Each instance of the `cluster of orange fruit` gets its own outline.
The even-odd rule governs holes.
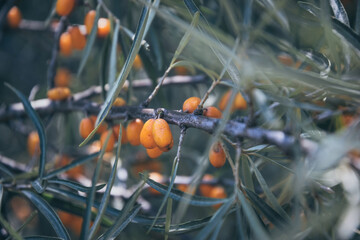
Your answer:
[[[55,76],[54,81],[55,87],[49,90],[48,89],[47,95],[49,99],[55,101],[59,101],[64,100],[71,96],[71,92],[69,88],[70,81],[71,77],[71,74],[67,69],[63,68],[59,68]]]

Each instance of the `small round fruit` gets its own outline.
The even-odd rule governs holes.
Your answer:
[[[108,129],[108,126],[106,122],[104,121],[103,121],[97,130],[96,133],[100,134],[104,132]],[[97,121],[97,116],[93,115],[91,116],[90,117],[90,118],[93,122],[95,128],[96,119]]]
[[[220,186],[215,186],[215,188],[214,186],[210,192],[210,196],[208,197],[212,198],[216,198],[221,199],[228,197],[227,196],[226,192],[224,188]],[[223,204],[215,204],[217,205],[212,206],[217,209],[218,208]]]
[[[87,34],[90,34],[93,26],[94,24],[95,19],[96,15],[96,11],[94,10],[90,10],[86,15],[84,21],[84,26],[85,24]]]
[[[9,10],[9,12],[7,14],[7,21],[8,25],[12,28],[17,28],[19,25],[22,19],[22,15],[18,7],[14,6]]]
[[[175,67],[174,70],[176,75],[187,75],[188,73],[188,71],[186,67],[182,66],[177,66],[179,67]]]
[[[211,148],[209,154],[209,160],[212,165],[217,168],[219,168],[221,167],[225,164],[226,160],[226,156],[224,151],[220,143],[218,142],[216,143],[214,143]]]
[[[30,156],[39,156],[40,154],[40,141],[38,133],[36,131],[32,131],[29,135],[27,141],[27,146],[28,152]]]
[[[55,101],[64,100],[68,98],[71,94],[71,92],[69,88],[65,87],[56,87],[49,90],[48,89],[47,95],[49,99]]]
[[[222,117],[222,113],[221,112],[218,108],[211,106],[210,107],[204,108],[204,110],[203,115],[207,117],[216,118],[220,118]]]
[[[201,195],[205,196],[206,197],[210,197],[211,189],[212,191],[213,187],[211,184],[203,183],[199,186],[199,188]],[[202,179],[202,180],[206,182],[206,181],[210,181],[213,180],[213,176],[210,174],[205,174]]]
[[[71,35],[67,32],[65,32],[61,34],[59,41],[60,53],[64,55],[65,56],[69,56],[72,52],[72,40]]]
[[[128,141],[127,137],[126,130],[123,125],[122,127],[122,131],[121,144],[126,144]],[[115,136],[115,139],[118,140],[119,133],[120,129],[120,126],[119,125],[115,125],[113,128],[113,132]]]
[[[143,121],[140,119],[135,119],[128,124],[126,131],[128,140],[131,145],[136,146],[140,145],[140,134],[144,124],[143,125]]]
[[[110,32],[111,25],[109,19],[105,18],[99,18],[98,23],[98,27],[97,36],[103,38],[105,38]]]
[[[153,124],[153,137],[156,144],[159,148],[167,148],[171,146],[171,143],[173,140],[172,134],[169,126],[167,122],[163,119],[156,119]]]
[[[74,167],[65,172],[68,177],[72,179],[77,179],[84,174],[84,169],[83,165],[79,165],[79,166]],[[58,167],[62,167],[70,164],[72,161],[69,156],[65,155],[60,155],[56,157],[55,162],[55,166]]]
[[[184,101],[183,106],[183,112],[192,113],[196,110],[201,101],[201,99],[197,97],[192,97],[188,98],[188,99]]]
[[[122,98],[121,97],[117,97],[114,102],[113,105],[113,106],[117,107],[121,107],[126,105],[126,101]]]
[[[247,104],[241,93],[237,93],[233,102],[230,110],[231,112],[235,110],[245,109],[247,108]],[[222,111],[224,111],[226,107],[229,103],[230,98],[232,93],[232,90],[229,90],[224,94],[219,103],[219,109]]]
[[[153,137],[153,127],[155,120],[156,119],[148,119],[150,120],[146,121],[140,133],[140,141],[143,146],[148,149],[153,149],[153,148],[157,147]]]
[[[68,87],[70,82],[71,77],[71,73],[67,69],[63,68],[59,68],[55,76],[54,82],[56,87]]]
[[[81,50],[86,46],[86,37],[81,33],[79,27],[77,26],[76,26],[69,28],[69,30],[68,31],[71,37],[72,48],[74,49]]]
[[[85,139],[92,131],[94,128],[94,122],[89,118],[85,118],[81,120],[79,127],[79,132],[81,137]]]
[[[146,149],[147,155],[151,158],[157,158],[164,152],[162,151],[157,147],[150,149]]]
[[[163,148],[160,148],[161,151],[166,152],[170,151],[172,148],[174,144],[173,138],[170,144],[170,145],[167,146]]]
[[[60,16],[65,16],[70,14],[73,9],[75,4],[75,0],[57,0],[56,7],[56,13]]]
[[[241,93],[237,93],[235,97],[235,99],[233,105],[234,108],[239,110],[243,109],[246,109],[247,108],[247,104]]]
[[[138,70],[142,68],[143,64],[142,66],[142,61],[139,55],[137,54],[135,57],[133,65],[134,68]]]
[[[156,182],[161,183],[165,180],[164,179],[162,175],[160,173],[156,172],[153,172],[149,173],[149,178]],[[160,192],[151,187],[149,188],[149,192],[155,195],[159,195],[160,193]]]
[[[115,138],[114,135],[111,130],[106,130],[108,131],[103,132],[100,137],[101,147],[102,148],[104,147],[105,143],[106,140],[109,134],[111,134],[109,138],[108,144],[107,145],[105,149],[106,152],[111,152],[113,150],[115,142]]]

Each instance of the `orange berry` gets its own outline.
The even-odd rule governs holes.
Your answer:
[[[105,38],[110,32],[111,25],[109,19],[105,18],[99,18],[98,23],[98,27],[97,36],[100,37]]]
[[[71,77],[71,73],[67,69],[63,68],[59,68],[57,71],[54,81],[56,87],[68,87],[70,82]]]
[[[121,97],[117,97],[114,102],[113,105],[113,106],[117,107],[121,107],[126,105],[126,101],[122,98]]]
[[[204,183],[200,185],[199,188],[201,194],[206,197],[210,197],[210,193],[213,188],[214,187],[210,184],[208,184]],[[204,175],[202,180],[205,181],[211,181],[213,178],[214,177],[210,174],[206,174]]]
[[[218,108],[211,106],[210,107],[204,108],[204,110],[203,115],[207,117],[216,118],[220,118],[222,117],[222,113],[221,112]]]
[[[196,110],[201,101],[201,99],[197,97],[191,97],[187,99],[186,99],[183,104],[183,112],[192,113]]]
[[[71,92],[69,88],[65,87],[56,87],[49,90],[48,89],[47,95],[49,99],[54,101],[63,100],[67,99],[71,94]]]
[[[231,112],[235,110],[245,109],[247,108],[247,104],[241,93],[237,93],[235,97],[233,104],[232,102]],[[230,97],[232,93],[232,90],[229,90],[224,94],[219,103],[219,109],[222,111],[224,111],[226,107],[229,103]]]
[[[96,11],[94,10],[90,10],[86,15],[84,20],[84,24],[86,28],[87,34],[90,34],[95,20],[96,15]]]
[[[216,143],[214,143],[211,148],[209,154],[209,160],[212,165],[217,168],[219,168],[221,167],[225,164],[226,160],[226,156],[224,151],[220,143],[218,142]]]
[[[106,152],[111,152],[113,150],[115,142],[115,139],[114,134],[111,133],[113,132],[108,130],[104,132],[103,132],[100,137],[101,147],[103,148],[105,144],[105,142],[108,136],[108,134],[111,134],[111,137],[110,135],[108,143],[105,149]]]
[[[140,133],[140,141],[143,146],[148,149],[152,149],[156,147],[157,146],[154,140],[152,130],[153,132],[153,127],[155,120],[156,119],[150,119],[146,121]]]
[[[30,156],[39,156],[40,154],[40,141],[38,133],[36,131],[32,131],[28,136],[27,142],[27,146],[28,152]]]
[[[156,119],[153,124],[153,129],[152,134],[155,142],[158,147],[162,149],[163,148],[167,148],[171,146],[171,143],[173,140],[172,134],[169,126],[167,122],[163,119]]]
[[[133,67],[138,70],[142,68],[143,64],[142,65],[142,61],[139,55],[137,54],[134,60]]]
[[[60,219],[66,228],[70,229],[77,237],[80,236],[83,219],[82,217],[70,213],[63,211],[59,211],[58,209],[57,213]]]
[[[81,137],[85,139],[92,131],[94,128],[94,122],[89,118],[85,118],[81,120],[79,127],[79,132]]]
[[[75,4],[75,0],[57,0],[56,7],[56,13],[60,16],[65,16],[70,14],[73,9]]]
[[[128,140],[131,145],[136,146],[140,145],[140,134],[144,124],[143,125],[143,121],[140,119],[135,119],[128,124],[126,131]]]
[[[233,102],[233,107],[236,109],[245,109],[247,108],[247,104],[241,93],[237,93],[235,97],[234,104]]]
[[[164,179],[162,175],[160,173],[156,172],[153,172],[149,173],[149,178],[156,182],[161,183],[165,180]],[[155,188],[150,187],[149,190],[149,192],[155,195],[159,195],[161,193],[154,189]]]
[[[81,50],[86,46],[86,37],[81,33],[79,27],[77,26],[76,26],[69,28],[69,30],[68,31],[71,37],[72,48],[74,49]]]
[[[9,12],[7,14],[7,21],[8,25],[12,28],[17,28],[19,25],[22,19],[22,15],[18,7],[14,6],[9,10]]]
[[[126,131],[123,125],[122,127],[122,131],[121,144],[126,144],[128,141]],[[113,132],[115,136],[115,139],[118,140],[119,133],[120,129],[120,126],[119,125],[115,125],[114,127],[113,125]]]
[[[215,188],[214,186],[210,192],[210,196],[208,197],[212,198],[215,198],[222,199],[227,197],[227,195],[224,188],[220,186],[215,186]],[[217,204],[212,207],[216,208],[219,208],[221,205],[222,204]]]
[[[187,191],[188,187],[188,185],[184,184],[178,184],[177,187],[180,191],[185,192]]]
[[[79,165],[79,166],[74,167],[65,172],[68,177],[72,179],[77,179],[84,174],[84,169],[83,165]],[[71,163],[72,161],[69,156],[65,155],[60,155],[62,156],[57,156],[57,158],[55,160],[55,166],[58,167],[62,167],[67,165]]]
[[[149,157],[152,158],[157,158],[164,152],[162,151],[157,147],[154,148],[150,149],[146,149],[146,151]]]
[[[177,66],[179,67],[175,67],[174,70],[176,75],[187,75],[188,73],[188,71],[186,67],[182,66]]]
[[[160,148],[161,151],[166,152],[170,151],[172,148],[174,144],[173,138],[170,144],[170,145],[167,146],[163,148]]]
[[[71,35],[67,32],[65,32],[61,34],[59,41],[60,53],[64,55],[65,56],[69,56],[72,52],[72,40]]]
[[[96,133],[100,134],[106,131],[108,127],[107,123],[104,121],[103,121],[97,130]],[[97,121],[97,116],[93,115],[91,116],[90,117],[90,118],[93,122],[95,128],[96,119]]]

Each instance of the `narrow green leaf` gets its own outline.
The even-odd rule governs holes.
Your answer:
[[[117,149],[116,153],[116,157],[109,177],[106,189],[102,198],[98,213],[90,230],[90,232],[88,236],[89,239],[92,239],[97,230],[100,225],[101,220],[104,214],[107,207],[110,196],[111,190],[113,186],[118,166],[118,161],[120,157],[121,142],[122,136],[122,126],[120,123],[119,130],[120,128],[118,139]]]
[[[79,78],[86,64],[89,57],[90,53],[93,48],[93,44],[94,45],[97,33],[97,23],[100,17],[100,15],[101,3],[98,3],[96,9],[96,14],[91,32],[87,39],[87,41],[79,67],[77,74],[77,78]]]
[[[63,240],[63,238],[61,238],[50,236],[41,236],[37,235],[35,236],[30,236],[23,238],[26,240]]]
[[[9,84],[8,83],[4,83],[7,87],[11,89],[19,98],[21,101],[23,105],[25,110],[33,122],[37,130],[39,136],[40,142],[40,157],[39,172],[38,179],[41,186],[44,173],[46,161],[46,137],[44,128],[39,116],[38,115],[31,105],[27,98],[19,91]]]
[[[259,159],[263,159],[271,163],[280,167],[289,172],[293,173],[295,172],[291,169],[285,166],[270,158],[266,157],[263,155],[255,153],[251,153],[248,155],[252,155],[261,158]]]
[[[285,219],[290,222],[290,219],[286,212],[283,209],[278,202],[276,198],[268,186],[265,179],[264,179],[262,175],[252,160],[248,155],[247,157],[254,171],[256,177],[267,198],[271,204],[280,215]]]
[[[208,223],[211,218],[212,217],[206,217],[206,218],[194,220],[179,224],[173,225],[171,225],[168,231],[169,234],[173,235],[182,234],[193,231],[198,230],[198,229],[203,227]],[[158,232],[165,234],[165,226],[163,226],[155,225],[152,230]]]
[[[172,211],[172,199],[170,199],[172,198],[168,199],[166,213],[165,230],[165,240],[169,239],[168,238],[168,235],[171,223]]]
[[[246,187],[252,190],[254,190],[254,186],[253,182],[252,173],[249,166],[247,159],[243,156],[241,158],[241,170],[243,178],[244,184]]]
[[[254,210],[250,204],[247,201],[243,193],[239,190],[237,190],[237,194],[238,198],[240,201],[243,208],[245,214],[249,222],[249,225],[253,231],[253,232],[257,239],[267,240],[271,240],[269,236],[263,227],[263,226],[260,222]]]
[[[56,179],[52,179],[47,181],[49,182],[47,183],[52,184],[58,184],[63,185],[67,187],[71,188],[77,191],[84,192],[89,192],[91,189],[91,187],[86,187],[76,182],[68,180]],[[106,184],[100,184],[96,186],[95,189],[97,191],[103,188]]]
[[[136,32],[134,41],[131,47],[129,54],[121,71],[116,81],[111,89],[109,90],[108,95],[101,109],[96,122],[96,126],[92,132],[89,135],[80,145],[81,146],[85,145],[93,136],[102,122],[103,122],[111,108],[113,103],[115,99],[119,94],[126,79],[130,73],[131,67],[138,52],[140,47],[141,41],[143,40],[145,27],[148,20],[149,8],[145,5],[141,14]],[[148,4],[151,0],[147,0]]]
[[[172,188],[169,194],[169,197],[176,201],[188,201],[190,205],[197,206],[202,206],[206,207],[216,205],[216,204],[223,203],[227,201],[227,199],[223,199],[209,198],[195,195],[191,195],[174,188]],[[146,182],[148,184],[153,188],[163,194],[166,194],[169,187],[156,182],[151,179],[145,179],[144,175],[141,172],[140,175]]]
[[[93,159],[98,156],[100,152],[96,152],[89,155],[87,155],[81,158],[77,159],[73,161],[69,164],[65,166],[55,170],[47,174],[44,178],[45,179],[49,179],[54,177],[57,175],[67,171],[84,163],[88,161]]]
[[[115,26],[113,34],[112,43],[110,52],[109,69],[108,82],[110,89],[116,79],[116,75],[117,69],[116,67],[117,63],[117,55],[116,57],[117,50],[117,46],[119,31],[120,25],[119,21],[116,20],[115,22]]]
[[[347,26],[350,27],[350,25],[349,21],[348,16],[345,9],[340,0],[329,0],[330,4],[331,7],[334,14],[334,17],[341,22]]]
[[[183,60],[175,62],[171,66],[171,68],[174,68],[179,66],[183,66],[187,67],[194,68],[194,67],[205,73],[207,75],[214,81],[220,77],[216,72],[211,70],[211,69],[206,68],[206,67],[199,63],[187,60]]]
[[[357,34],[359,35],[360,33],[360,1],[357,1],[356,14],[354,29]]]
[[[60,238],[65,239],[65,240],[70,239],[69,235],[66,229],[60,219],[56,213],[52,208],[42,197],[35,193],[31,191],[25,190],[20,191],[31,201],[38,210],[42,213],[52,226],[55,232]]]
[[[288,21],[286,15],[281,11],[280,10],[272,0],[260,0],[265,6],[266,9],[272,12],[270,13],[272,14],[276,17],[275,18],[281,25],[284,29],[288,30],[290,29]]]
[[[13,239],[17,240],[21,240],[23,239],[21,235],[14,230],[9,223],[5,220],[1,214],[0,212],[0,223],[6,230]]]

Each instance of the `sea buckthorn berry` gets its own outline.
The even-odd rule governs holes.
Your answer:
[[[196,110],[201,101],[201,99],[197,97],[192,97],[188,98],[188,99],[184,101],[183,106],[183,112],[192,113]]]
[[[68,87],[70,82],[71,77],[71,73],[67,69],[63,68],[59,68],[55,76],[54,82],[56,87]]]
[[[117,97],[114,102],[113,105],[113,106],[117,107],[121,107],[126,105],[126,101],[122,98],[121,97]]]
[[[30,156],[36,156],[40,155],[40,141],[38,133],[36,131],[32,131],[29,135],[27,141],[27,146],[28,152]]]
[[[126,144],[128,141],[127,137],[126,130],[123,125],[122,127],[122,131],[121,144]],[[114,127],[113,125],[113,132],[115,136],[115,139],[118,140],[119,133],[120,129],[120,126],[119,125],[115,125]]]
[[[105,149],[106,152],[111,152],[113,150],[115,142],[115,138],[114,135],[111,130],[106,130],[108,131],[103,132],[100,137],[101,147],[102,148],[104,147],[105,143],[106,140],[109,134],[111,134],[109,138],[108,144],[107,145]]]
[[[106,122],[104,121],[103,121],[97,130],[96,133],[100,134],[104,132],[108,129],[108,126]],[[95,128],[96,119],[97,121],[97,116],[93,115],[91,116],[90,117],[90,118],[93,122]]]
[[[7,21],[8,25],[12,28],[17,28],[19,25],[22,19],[22,16],[20,11],[18,7],[14,6],[9,10],[9,12],[7,14]]]
[[[150,120],[146,121],[140,133],[140,141],[143,146],[148,149],[153,149],[153,148],[157,147],[153,137],[153,127],[155,120],[156,119],[148,119]]]
[[[82,175],[84,174],[84,170],[83,165],[79,165],[79,166],[74,167],[65,172],[68,177],[72,179],[77,179]],[[69,156],[65,155],[59,155],[61,156],[57,156],[55,160],[55,166],[58,167],[62,167],[67,165],[71,163],[72,161]]]
[[[247,108],[247,104],[241,93],[237,93],[233,102],[230,110],[231,112],[235,110],[245,109]],[[232,93],[232,90],[229,90],[224,94],[219,103],[219,109],[222,111],[224,111],[226,107],[229,103],[230,98]]]
[[[227,196],[226,192],[224,188],[220,186],[215,186],[215,188],[214,186],[210,192],[210,196],[208,197],[212,198],[216,198],[221,199],[228,197]],[[217,205],[212,206],[217,209],[218,208],[223,204],[215,204]]]
[[[186,67],[182,66],[178,66],[174,68],[174,71],[176,75],[187,75],[188,73],[188,71]]]
[[[160,148],[161,151],[166,152],[170,151],[172,148],[174,144],[173,138],[170,144],[171,145],[165,146],[167,147]]]
[[[142,65],[142,61],[139,55],[137,54],[135,57],[133,65],[134,68],[138,70],[142,68],[143,64]]]
[[[213,187],[211,184],[203,183],[199,186],[199,188],[201,195],[202,195],[206,197],[210,197],[211,189],[212,191]],[[213,180],[213,176],[210,174],[206,174],[204,175],[202,180],[205,181],[209,181]]]
[[[149,178],[154,181],[160,183],[162,183],[164,180],[163,176],[160,173],[156,172],[153,172],[149,173]],[[151,187],[149,188],[149,192],[155,195],[159,195],[160,193],[160,192]]]
[[[226,156],[224,151],[220,143],[218,142],[217,142],[212,145],[212,146],[209,153],[209,160],[212,165],[217,168],[219,168],[223,166],[225,164],[226,160]]]
[[[245,109],[247,108],[247,104],[241,93],[237,93],[235,97],[234,104],[233,102],[233,107],[236,109]]]
[[[64,100],[68,98],[71,94],[71,92],[69,88],[65,87],[56,87],[49,90],[48,89],[47,95],[49,99],[55,101]]]
[[[79,27],[77,26],[76,26],[69,28],[69,30],[68,31],[71,37],[72,48],[74,49],[81,50],[86,46],[86,37],[81,33]]]
[[[170,147],[173,140],[172,134],[169,126],[167,122],[163,119],[157,119],[154,121],[153,128],[153,137],[156,144],[160,149]]]
[[[64,55],[65,56],[69,56],[72,52],[72,40],[71,35],[67,32],[65,32],[61,34],[59,41],[60,53]]]
[[[90,10],[86,15],[84,21],[84,26],[85,24],[87,34],[90,34],[95,20],[96,15],[96,11],[94,10]]]
[[[105,18],[99,18],[98,22],[98,26],[97,35],[99,37],[105,38],[110,32],[111,25],[109,19]]]
[[[157,158],[164,152],[162,151],[157,147],[150,149],[146,149],[147,155],[151,158]]]
[[[57,0],[56,7],[56,13],[60,16],[65,16],[70,14],[73,9],[75,4],[75,0]]]
[[[140,145],[140,134],[144,124],[143,125],[143,121],[140,119],[135,119],[128,124],[126,131],[128,140],[131,145],[136,146]]]
[[[89,118],[85,118],[81,120],[79,127],[79,132],[81,137],[85,139],[92,131],[94,128],[94,122]]]
[[[211,106],[210,107],[204,108],[204,110],[203,115],[207,117],[216,118],[220,118],[222,117],[222,113],[221,112],[218,108]]]

